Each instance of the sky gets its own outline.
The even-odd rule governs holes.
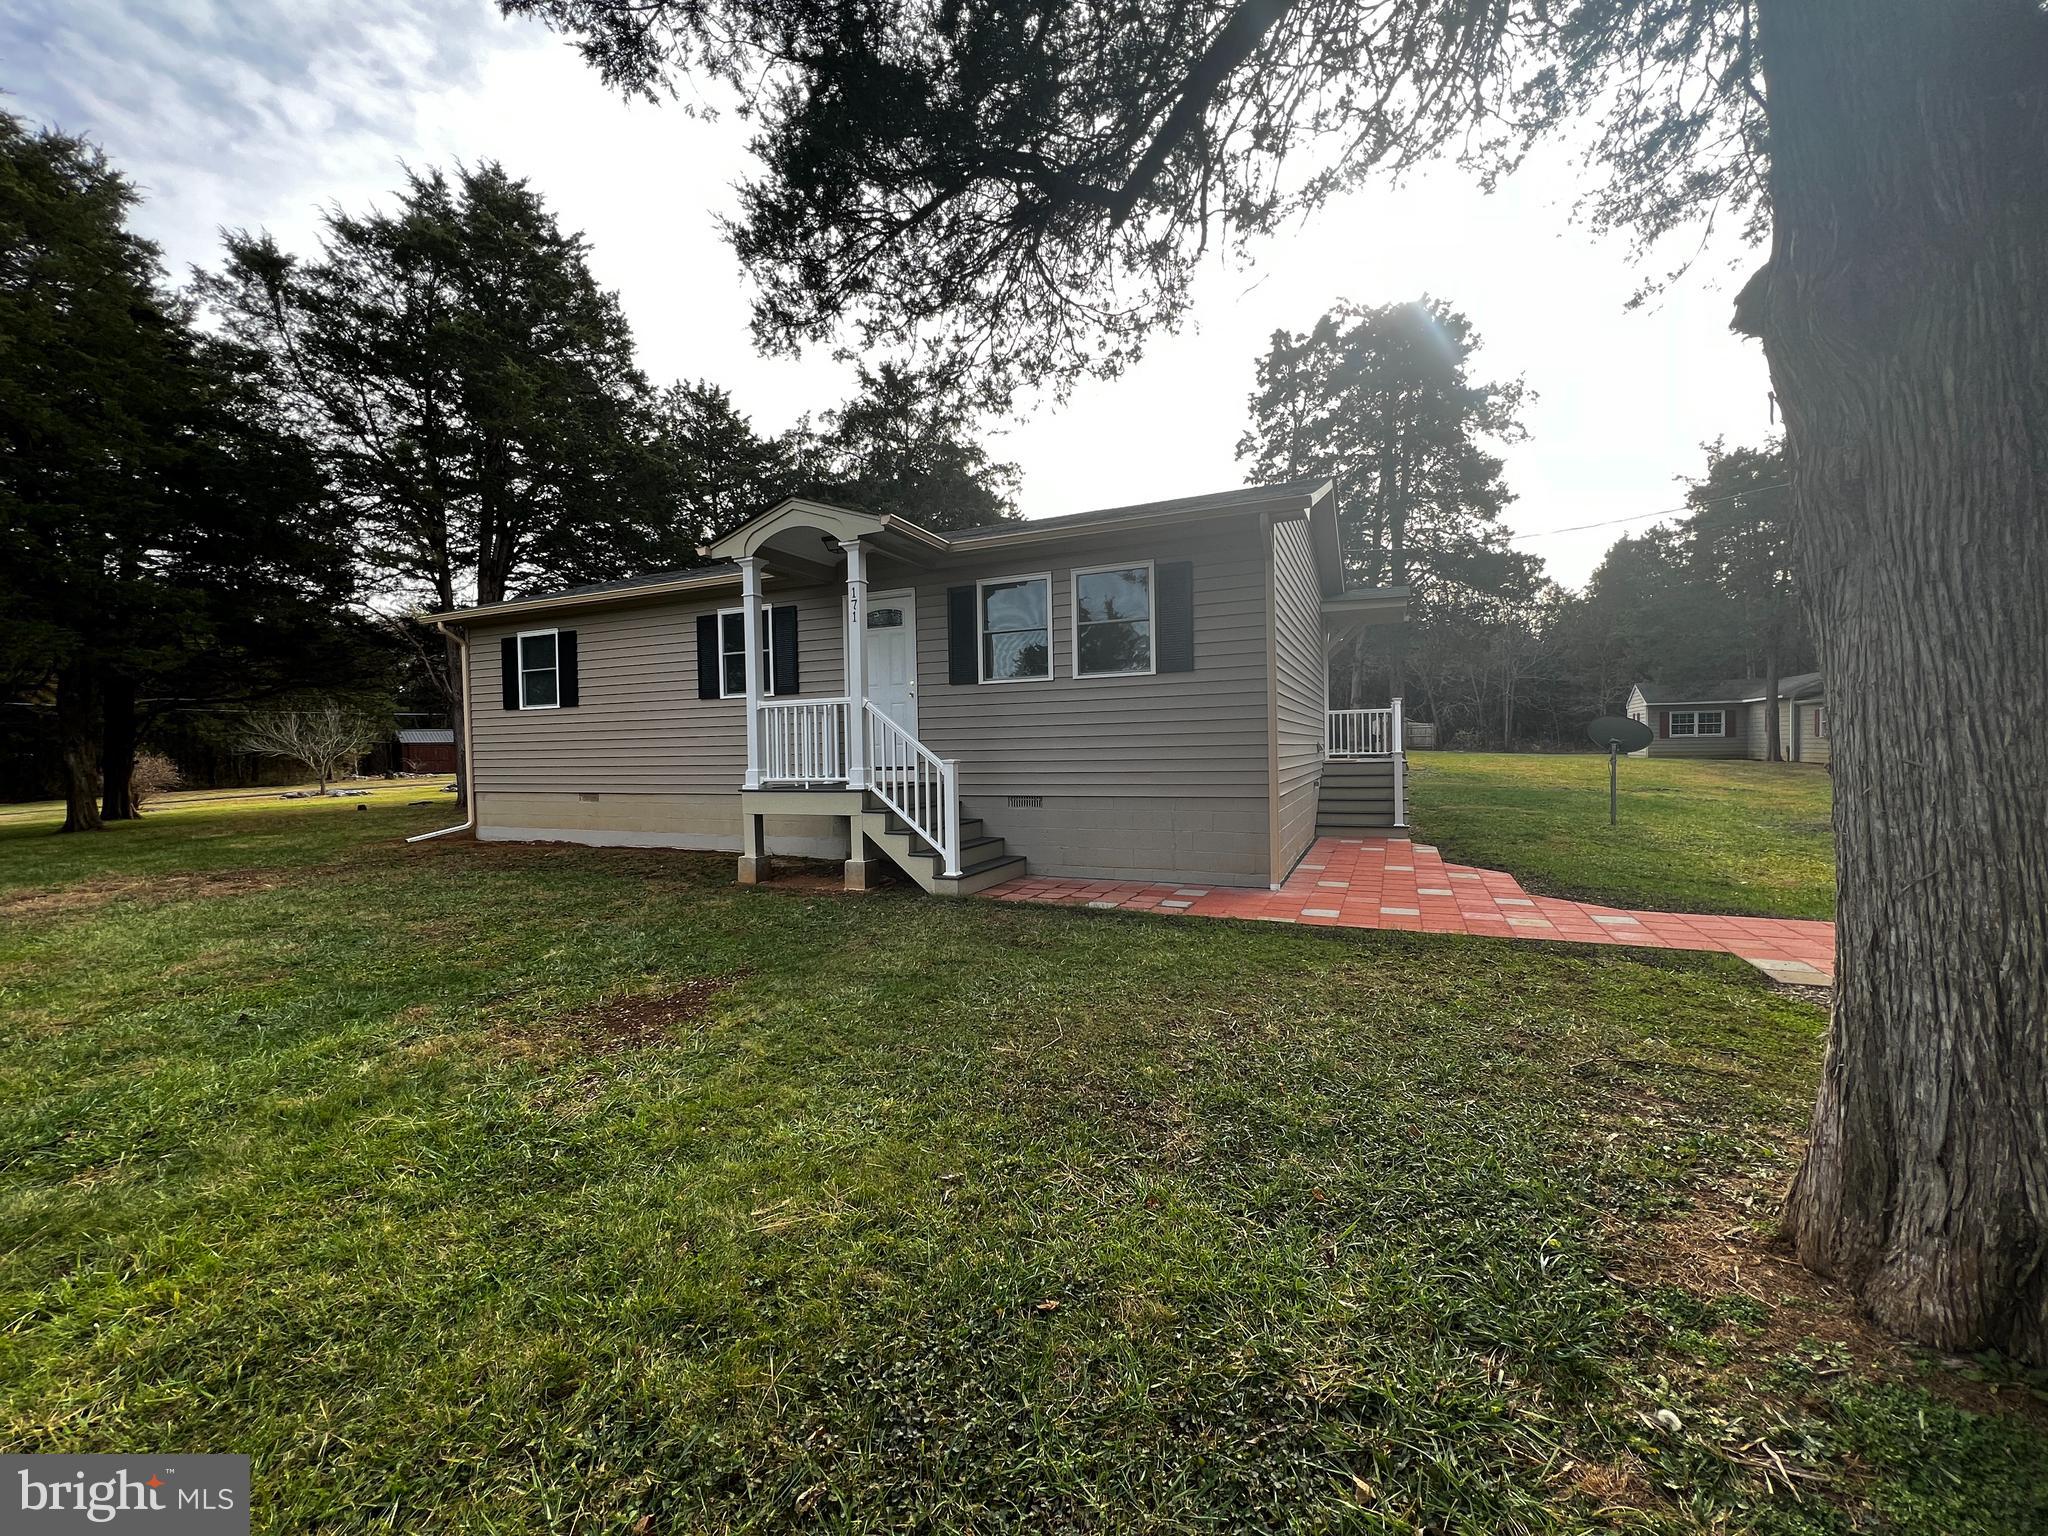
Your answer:
[[[598,280],[620,293],[650,379],[711,378],[769,433],[847,396],[853,370],[823,351],[798,358],[757,356],[748,328],[748,280],[715,226],[751,167],[743,121],[617,99],[561,39],[478,0],[11,0],[0,16],[0,100],[15,113],[94,138],[145,192],[136,223],[161,244],[174,274],[217,263],[221,228],[269,228],[289,249],[312,249],[323,209],[389,202],[402,168],[496,159],[538,187],[565,226],[587,235]],[[1720,236],[1707,240],[1692,273],[1644,308],[1626,309],[1643,276],[1620,239],[1597,239],[1571,216],[1580,174],[1563,145],[1543,152],[1492,196],[1452,165],[1395,188],[1377,184],[1256,245],[1250,269],[1219,259],[1198,279],[1190,322],[1116,380],[1083,382],[1066,402],[1036,401],[990,434],[991,451],[1021,468],[1020,508],[1028,518],[1225,489],[1245,482],[1234,448],[1246,424],[1255,363],[1275,328],[1304,329],[1339,298],[1376,305],[1432,293],[1468,314],[1481,337],[1474,378],[1522,377],[1536,397],[1523,414],[1528,440],[1504,447],[1517,547],[1543,554],[1558,581],[1579,585],[1614,538],[1651,520],[1560,534],[1552,531],[1662,511],[1680,500],[1679,477],[1701,471],[1703,442],[1759,443],[1773,431],[1766,371],[1757,345],[1727,331],[1734,290],[1757,258]]]

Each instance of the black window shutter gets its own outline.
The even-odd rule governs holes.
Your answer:
[[[558,698],[561,707],[576,707],[579,703],[577,632],[572,630],[562,630],[557,632],[557,650],[559,687]]]
[[[1189,561],[1156,563],[1154,609],[1157,627],[1157,671],[1162,672],[1190,672],[1195,668],[1193,566]]]
[[[719,651],[719,620],[716,613],[699,614],[696,622],[697,636],[697,667],[699,699],[716,699],[720,697],[721,665]]]
[[[504,710],[516,710],[520,708],[518,661],[518,639],[514,636],[506,636],[501,641],[502,700]]]
[[[977,652],[976,587],[969,585],[949,588],[947,592],[949,683],[953,685],[975,685],[979,680]]]
[[[770,621],[770,639],[772,678],[777,696],[794,695],[799,692],[798,649],[798,610],[792,603],[772,607]]]

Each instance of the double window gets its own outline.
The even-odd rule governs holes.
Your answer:
[[[1668,734],[1671,738],[1724,735],[1725,714],[1723,710],[1697,710],[1679,711],[1675,710],[1669,713]]]
[[[1051,670],[1050,575],[987,579],[978,583],[980,678],[982,682],[1006,682],[1050,678]]]
[[[1073,571],[1074,676],[1089,677],[1154,673],[1156,666],[1153,614],[1153,566],[1149,562],[1081,569]]]
[[[743,698],[746,693],[745,648],[745,616],[742,608],[719,611],[720,698]],[[774,696],[777,692],[775,672],[773,664],[772,625],[773,605],[763,604],[760,616],[761,676],[764,696]]]
[[[1148,675],[1157,671],[1153,563],[1146,561],[1076,569],[1071,572],[1071,671],[1076,678]],[[977,639],[980,682],[1005,682],[1049,679],[1053,674],[1051,577],[1045,574],[986,579],[977,584]]]
[[[518,637],[518,699],[520,709],[551,709],[560,707],[560,670],[558,633],[555,629],[521,633]]]

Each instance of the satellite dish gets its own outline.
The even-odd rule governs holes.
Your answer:
[[[1654,733],[1646,724],[1623,717],[1606,716],[1596,719],[1587,727],[1589,738],[1608,751],[1610,768],[1610,826],[1616,825],[1618,814],[1618,756],[1623,753],[1632,753],[1648,746],[1654,739]]]
[[[1654,739],[1654,734],[1648,726],[1632,719],[1608,716],[1595,719],[1587,728],[1589,739],[1605,750],[1633,753],[1649,746]]]

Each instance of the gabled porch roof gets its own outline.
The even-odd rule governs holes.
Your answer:
[[[812,565],[823,571],[831,568],[837,558],[839,546],[850,540],[861,539],[884,551],[907,556],[942,554],[948,547],[947,539],[903,518],[888,514],[878,515],[800,497],[791,497],[720,539],[699,548],[706,557],[736,560],[758,556],[773,548],[780,564]]]

